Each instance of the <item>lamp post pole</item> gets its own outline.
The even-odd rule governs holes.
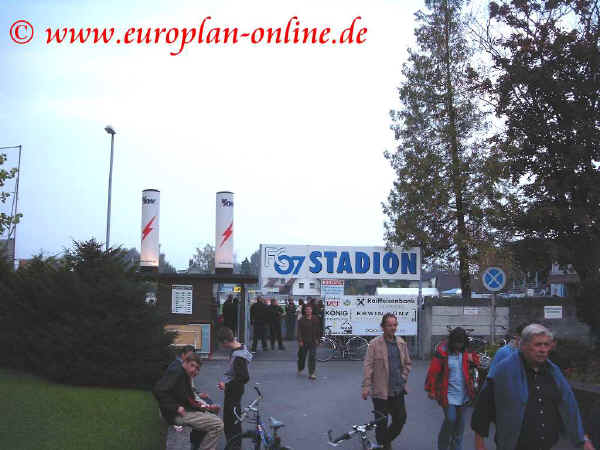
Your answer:
[[[112,126],[109,125],[104,128],[106,132],[111,135],[111,145],[110,162],[109,177],[108,194],[107,217],[106,240],[106,250],[108,251],[109,247],[110,235],[110,229],[111,207],[111,202],[112,180],[113,163],[114,145],[114,136],[116,132]]]

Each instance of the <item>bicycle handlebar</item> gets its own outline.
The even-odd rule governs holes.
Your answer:
[[[332,437],[332,430],[328,430],[328,444],[335,447],[339,446],[339,442],[351,439],[353,435],[358,432],[371,430],[374,427],[380,422],[387,419],[387,416],[379,412],[374,410],[373,413],[377,416],[381,416],[365,425],[354,425],[353,430],[345,433],[334,439]],[[363,430],[358,429],[363,427]]]
[[[243,422],[246,418],[247,415],[249,411],[256,411],[255,407],[261,399],[263,397],[259,397],[251,402],[247,407],[243,409],[241,415],[238,415],[238,409],[236,408],[235,407],[233,411],[236,418],[237,419],[235,423],[237,424]]]

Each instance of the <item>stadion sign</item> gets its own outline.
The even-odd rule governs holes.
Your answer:
[[[261,260],[260,267],[260,275],[263,282],[270,278],[341,279],[376,279],[419,280],[421,273],[421,255],[420,248],[387,250],[382,247],[349,247],[327,246],[290,245],[261,244],[260,249]]]

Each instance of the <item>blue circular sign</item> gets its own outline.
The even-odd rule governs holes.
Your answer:
[[[495,292],[499,291],[503,289],[506,283],[507,278],[505,272],[501,268],[497,267],[488,267],[483,273],[482,277],[482,281],[485,288],[489,291]]]

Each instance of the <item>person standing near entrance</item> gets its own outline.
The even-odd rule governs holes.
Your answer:
[[[316,379],[315,371],[316,369],[316,350],[321,337],[321,329],[319,319],[313,315],[311,306],[307,304],[304,309],[304,317],[299,320],[298,327],[298,374],[302,373],[304,369],[307,355],[308,357],[308,365],[309,379],[313,380]]]
[[[398,323],[395,314],[387,313],[383,317],[380,325],[384,334],[372,340],[369,344],[364,363],[364,375],[362,385],[362,397],[365,401],[370,395],[373,400],[376,420],[385,417],[376,427],[376,437],[378,444],[386,450],[391,449],[391,443],[401,432],[407,418],[404,395],[407,393],[405,387],[412,364],[406,342],[400,337],[395,335]],[[392,420],[391,426],[388,427],[388,414]]]
[[[255,304],[252,305],[250,309],[250,321],[253,328],[252,352],[256,352],[258,339],[260,339],[262,343],[262,347],[263,351],[268,350],[266,338],[265,334],[267,322],[267,307],[263,303],[263,299],[259,295]]]
[[[286,312],[285,316],[286,324],[286,340],[294,340],[295,331],[297,319],[297,309],[295,304],[292,298],[288,298],[288,301],[286,307]]]
[[[222,309],[223,323],[224,327],[226,327],[232,330],[235,330],[235,307],[233,301],[233,296],[229,295],[223,305]]]
[[[431,399],[435,399],[443,409],[445,418],[438,436],[438,450],[462,450],[467,405],[475,399],[475,392],[469,368],[470,364],[479,365],[479,356],[475,353],[467,350],[468,341],[466,332],[462,327],[457,327],[450,332],[447,340],[439,344],[431,361],[425,383],[425,389]]]
[[[275,342],[277,341],[279,350],[285,350],[282,341],[282,336],[281,323],[284,312],[282,307],[278,305],[278,300],[274,298],[271,300],[271,304],[268,308],[268,312],[267,316],[269,321],[270,331],[271,349],[275,351]]]
[[[234,450],[241,449],[241,439],[236,439],[242,432],[242,427],[241,422],[236,421],[235,410],[241,410],[241,399],[244,392],[244,386],[249,380],[249,375],[248,366],[252,359],[251,353],[247,351],[244,345],[235,340],[232,330],[224,327],[219,330],[218,339],[222,346],[230,351],[230,357],[228,367],[224,374],[222,381],[218,383],[218,388],[224,392],[223,416],[224,430],[228,445],[227,449]]]

